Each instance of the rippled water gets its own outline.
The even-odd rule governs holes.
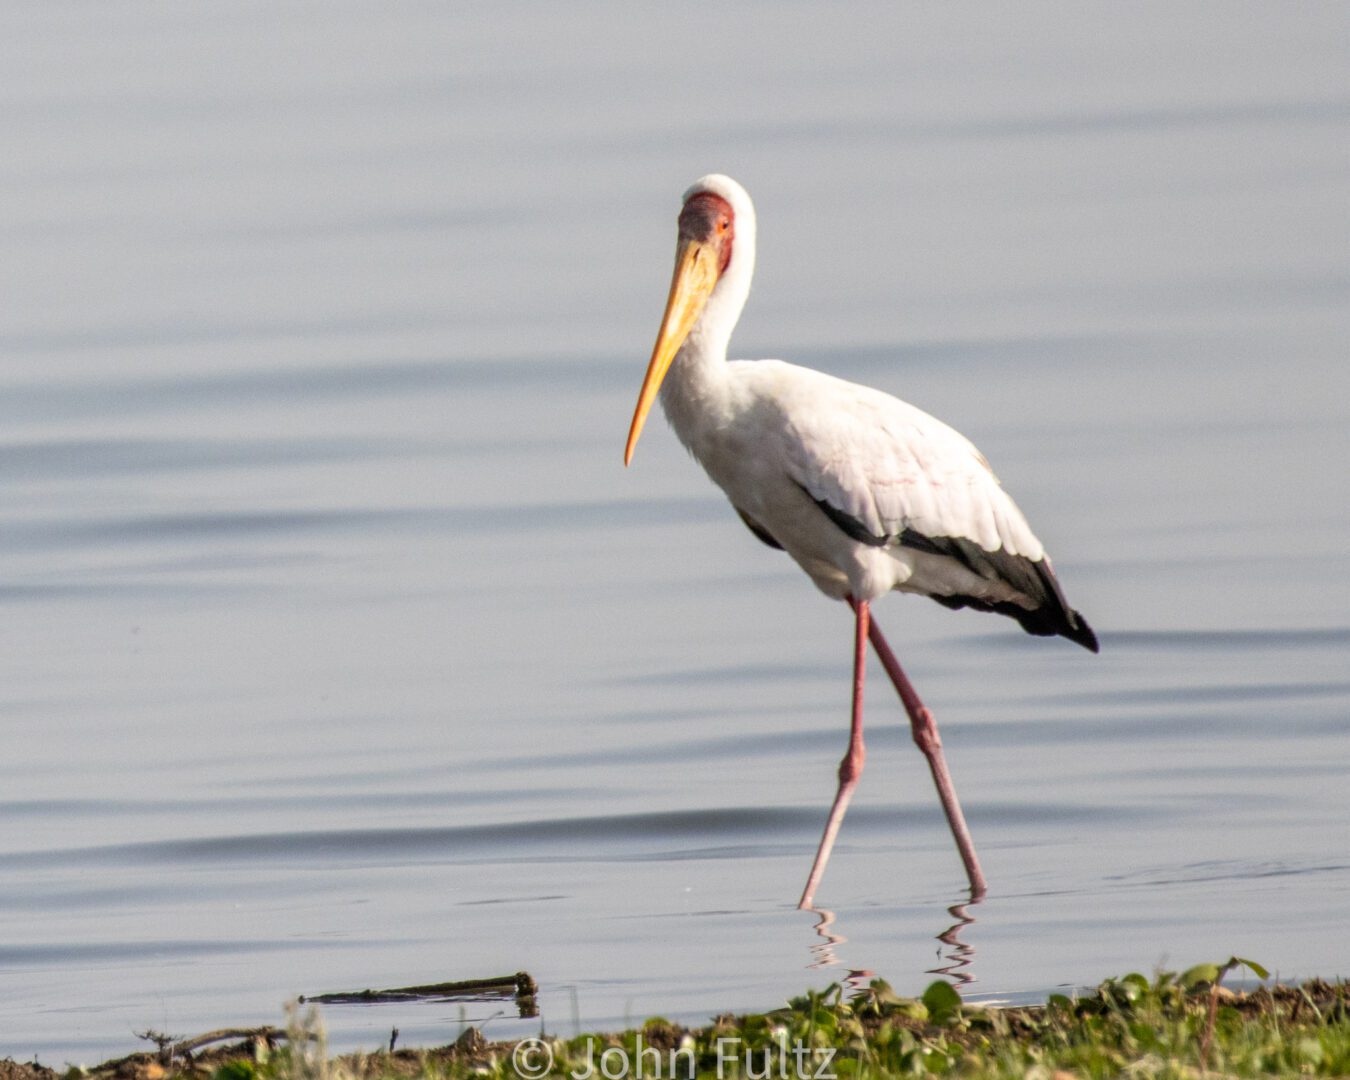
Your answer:
[[[1347,318],[1346,9],[1215,5],[986,10],[697,5],[642,13],[602,4],[490,8],[153,5],[14,7],[2,14],[0,412],[5,680],[0,696],[0,1054],[86,1062],[133,1048],[132,1031],[275,1022],[292,996],[532,972],[549,1028],[753,1008],[866,969],[913,993],[944,967],[984,998],[1025,998],[1129,968],[1250,955],[1290,976],[1347,974],[1350,669]],[[992,892],[963,912],[961,867],[885,681],[870,683],[868,768],[818,899],[831,917],[795,911],[846,739],[850,618],[746,532],[658,420],[625,472],[621,444],[667,285],[679,191],[710,168],[740,177],[760,205],[761,269],[736,351],[788,357],[889,389],[948,419],[980,443],[1051,549],[1069,594],[1102,635],[1101,657],[906,597],[876,612],[938,717]],[[327,1008],[336,1045],[446,1041],[468,1020],[500,1037],[537,1028],[500,1003]]]

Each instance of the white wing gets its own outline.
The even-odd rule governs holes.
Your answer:
[[[926,538],[958,538],[971,541],[987,552],[999,551],[1037,561],[1045,555],[1043,547],[978,450],[959,432],[919,409],[882,392],[779,361],[752,361],[757,407],[779,411],[778,423],[764,426],[783,440],[778,452],[792,479],[815,499],[856,520],[873,538],[895,538],[908,529]]]

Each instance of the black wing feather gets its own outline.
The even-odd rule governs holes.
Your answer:
[[[1033,560],[1001,550],[987,551],[972,541],[959,537],[929,537],[908,528],[887,536],[873,535],[862,522],[824,500],[812,499],[830,520],[853,540],[875,547],[901,546],[952,559],[986,580],[1004,582],[1035,602],[1038,607],[1029,610],[1008,602],[993,603],[971,596],[931,596],[935,601],[951,609],[966,607],[1001,614],[1016,619],[1026,632],[1039,636],[1063,636],[1095,653],[1099,648],[1095,634],[1081,614],[1069,607],[1047,559]],[[763,539],[759,531],[742,512],[742,518]]]
[[[732,504],[735,510],[749,530],[761,541],[768,546],[777,550],[785,550],[781,544],[762,526],[745,512]]]

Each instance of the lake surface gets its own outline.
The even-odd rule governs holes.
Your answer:
[[[0,748],[0,1056],[89,1063],[135,1048],[134,1032],[277,1022],[293,996],[532,972],[550,1031],[758,1008],[866,970],[913,994],[944,969],[982,1000],[1025,1000],[1129,970],[1251,955],[1286,977],[1350,975],[1350,436],[1349,9],[1340,5],[868,6],[842,17],[816,5],[363,5],[50,4],[1,12],[0,602],[4,602]],[[621,446],[668,286],[680,192],[713,169],[745,182],[760,210],[760,271],[734,353],[789,358],[879,386],[944,417],[981,445],[1053,554],[1066,591],[1101,634],[1102,655],[1022,635],[1011,622],[894,596],[875,611],[936,716],[991,887],[984,902],[958,912],[964,878],[923,765],[878,668],[869,683],[869,764],[817,900],[834,920],[796,910],[847,736],[851,617],[747,532],[657,417],[626,471]],[[470,1021],[497,1039],[538,1030],[501,1003],[326,1008],[334,1046],[448,1042]]]

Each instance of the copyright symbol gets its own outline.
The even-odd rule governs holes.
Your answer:
[[[531,1037],[521,1041],[512,1049],[512,1061],[516,1074],[524,1080],[540,1080],[551,1072],[554,1061],[553,1051],[549,1042],[537,1037]]]

